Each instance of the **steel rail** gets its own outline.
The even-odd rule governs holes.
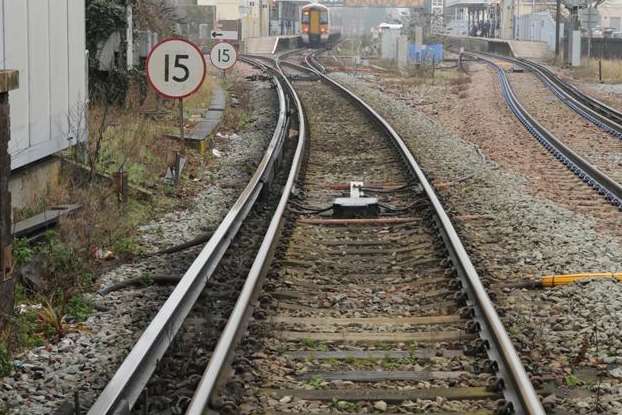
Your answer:
[[[535,120],[523,107],[516,96],[503,69],[492,61],[478,55],[469,53],[469,55],[479,59],[496,69],[502,92],[507,104],[510,109],[533,136],[555,157],[582,180],[600,194],[604,196],[606,200],[615,206],[622,208],[622,185],[616,182],[564,144]]]
[[[235,236],[263,190],[268,188],[276,169],[288,128],[289,121],[288,112],[288,105],[281,79],[275,75],[272,79],[276,86],[279,103],[278,121],[272,138],[261,161],[249,182],[210,239],[186,272],[171,294],[146,329],[89,411],[88,415],[127,414],[134,405],[191,309],[220,262]]]
[[[549,69],[537,63],[524,59],[518,59],[522,64],[527,66],[535,72],[559,93],[560,98],[572,98],[572,102],[575,102],[580,105],[579,109],[572,108],[588,119],[619,138],[622,138],[622,113],[599,100],[591,96],[586,94],[567,82],[561,79]],[[595,117],[597,120],[591,120],[590,117]],[[583,111],[588,112],[583,115]]]
[[[521,66],[531,71],[565,104],[578,114],[603,130],[618,138],[622,138],[622,113],[598,100],[584,93],[573,86],[562,80],[550,70],[542,65],[523,58],[516,58],[482,52],[477,52],[479,54],[504,60]]]
[[[491,360],[497,362],[496,367],[507,384],[503,391],[506,400],[506,409],[513,410],[519,414],[543,415],[544,411],[515,350],[458,236],[433,189],[404,142],[390,125],[368,105],[340,84],[327,77],[314,68],[309,69],[289,62],[282,62],[298,69],[304,69],[312,72],[360,105],[388,134],[412,173],[418,178],[431,202],[435,212],[435,220],[463,285],[470,311],[478,322],[483,345]],[[200,415],[209,410],[209,405],[217,400],[218,386],[222,384],[227,374],[226,370],[233,355],[236,342],[243,334],[252,309],[251,300],[257,293],[257,288],[263,275],[269,265],[269,258],[267,254],[274,246],[278,228],[282,225],[282,214],[286,206],[291,188],[287,186],[262,247],[262,255],[257,257],[236,308],[230,319],[195,394],[186,415]],[[295,98],[299,111],[303,110],[299,99]],[[295,179],[290,175],[288,186],[293,185]],[[298,150],[302,151],[304,143],[299,143]],[[301,132],[306,132],[306,128],[301,128]],[[275,64],[280,69],[279,61]]]
[[[387,121],[370,106],[343,85],[314,68],[312,59],[307,57],[307,63],[318,76],[344,93],[357,103],[376,120],[392,139],[395,146],[408,167],[419,181],[434,209],[434,218],[464,291],[471,314],[478,324],[479,334],[490,360],[497,363],[492,365],[498,370],[498,378],[503,380],[497,385],[501,388],[508,406],[507,410],[517,414],[544,415],[545,413],[539,398],[505,329],[470,259],[453,225],[430,183],[405,142]]]
[[[280,199],[267,231],[233,310],[223,331],[197,389],[187,410],[185,415],[200,415],[205,413],[214,403],[218,389],[227,379],[227,370],[234,356],[236,346],[246,330],[249,320],[252,315],[256,298],[264,278],[269,268],[284,220],[285,211],[300,171],[307,139],[307,130],[302,103],[292,85],[283,72],[277,59],[275,62],[276,70],[281,72],[283,82],[286,86],[298,115],[298,142],[293,159],[290,171]]]

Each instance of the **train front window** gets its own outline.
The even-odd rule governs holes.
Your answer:
[[[308,13],[308,11],[304,11],[302,15],[302,23],[307,23],[307,25],[310,21],[309,11]]]
[[[322,12],[320,15],[320,24],[328,24],[328,13],[326,12]]]

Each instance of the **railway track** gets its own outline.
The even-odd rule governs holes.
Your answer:
[[[622,113],[597,99],[586,94],[567,82],[564,81],[543,65],[522,58],[520,59],[498,55],[486,54],[497,59],[502,59],[525,68],[533,73],[565,104],[578,114],[595,125],[617,137],[622,139]]]
[[[482,61],[496,70],[502,94],[510,109],[531,134],[557,159],[561,162],[586,184],[593,188],[609,202],[622,210],[622,186],[618,180],[609,174],[616,174],[617,169],[611,167],[607,160],[593,156],[589,158],[585,156],[586,149],[585,144],[572,139],[562,140],[545,127],[532,114],[528,112],[518,98],[504,69],[495,60],[500,59],[525,66],[524,61],[495,55],[476,53],[466,53],[474,58]],[[579,99],[567,95],[561,100],[576,111],[580,103]],[[561,90],[561,86],[549,79],[548,85],[556,85],[556,94]],[[602,153],[606,152],[606,148],[595,150]],[[610,119],[610,124],[614,126],[614,121]],[[541,71],[539,76],[544,76],[545,73]],[[585,101],[589,98],[585,96]]]
[[[214,329],[212,336],[218,337],[219,313],[227,309],[227,289],[235,289],[236,283],[235,279],[244,265],[243,260],[231,261],[241,254],[254,256],[255,252],[250,253],[246,250],[253,245],[251,231],[240,237],[239,232],[246,225],[251,228],[257,224],[257,210],[266,210],[265,201],[271,193],[270,187],[278,184],[279,166],[287,163],[286,156],[288,144],[287,137],[291,123],[290,107],[286,89],[279,75],[268,68],[253,62],[254,65],[264,70],[273,78],[279,107],[278,116],[273,136],[253,176],[210,239],[201,251],[102,392],[89,410],[87,414],[127,414],[140,402],[141,413],[149,413],[149,400],[145,388],[156,372],[170,369],[179,371],[183,376],[192,374],[187,371],[206,357],[200,349],[210,342],[200,343],[195,349],[199,349],[198,355],[184,357],[196,360],[180,364],[175,360],[184,336],[179,334],[182,328],[194,331],[191,319],[198,313],[211,313],[212,320],[206,324],[215,326],[198,330],[199,339]],[[176,387],[192,387],[193,379],[173,380],[158,373],[169,386],[170,409],[185,408],[191,397],[176,396]],[[221,287],[207,303],[201,297],[208,282]],[[168,397],[158,385],[154,397]],[[218,313],[207,306],[219,304]],[[239,250],[232,254],[230,248]],[[196,381],[200,380],[200,372]],[[235,295],[231,308],[235,302]]]
[[[271,226],[232,315],[186,413],[199,415],[210,409],[225,413],[352,413],[378,411],[398,412],[424,410],[466,413],[544,413],[538,399],[492,305],[447,216],[420,168],[397,133],[367,105],[316,70],[278,61],[273,64],[278,70],[311,71],[324,82],[299,81],[293,96],[301,115],[298,161],[305,167],[293,193],[296,174],[291,175]],[[351,195],[354,206],[370,201],[357,198],[358,192],[377,198],[377,209],[335,208],[335,198]],[[269,252],[276,251],[276,260],[271,264]],[[229,381],[231,360],[235,375]],[[278,230],[284,223],[284,231],[280,241]],[[236,343],[242,339],[240,349],[236,354]]]
[[[490,299],[441,204],[402,139],[372,108],[314,68],[312,58],[307,58],[308,68],[285,62],[260,63],[256,58],[244,61],[263,68],[275,78],[281,109],[275,134],[265,157],[249,185],[88,413],[121,415],[135,408],[141,394],[168,350],[201,293],[263,189],[273,182],[271,219],[224,328],[201,379],[169,364],[164,369],[179,372],[177,383],[198,385],[192,397],[176,403],[174,413],[201,414],[208,412],[233,413],[353,413],[375,411],[400,413],[422,410],[444,413],[487,414],[541,414],[545,413]],[[287,171],[277,169],[285,147]],[[291,72],[296,76],[296,89],[288,78]],[[286,140],[290,121],[296,128]],[[175,394],[174,379],[167,380]],[[203,305],[200,313],[211,313]],[[296,113],[294,122],[286,116]]]

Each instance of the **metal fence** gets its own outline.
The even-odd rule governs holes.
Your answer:
[[[622,59],[622,39],[614,38],[592,38],[591,51],[591,57],[595,58],[612,59]],[[581,43],[581,50],[582,56],[588,56],[588,38],[583,36]]]

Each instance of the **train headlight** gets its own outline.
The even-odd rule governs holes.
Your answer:
[[[303,27],[303,32],[306,33],[309,31],[309,28],[306,26]]]

